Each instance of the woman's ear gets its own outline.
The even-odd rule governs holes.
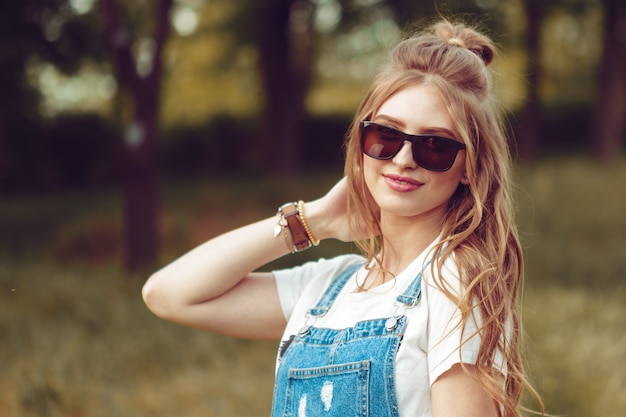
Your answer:
[[[460,183],[464,185],[468,185],[469,184],[469,180],[467,176],[467,172],[465,170],[461,179]]]

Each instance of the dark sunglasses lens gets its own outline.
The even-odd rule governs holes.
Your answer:
[[[395,129],[381,125],[371,123],[365,124],[361,125],[361,141],[362,151],[370,157],[377,159],[385,160],[393,158],[402,148],[406,140],[410,140],[412,143],[413,158],[418,165],[428,170],[441,172],[450,169],[456,158],[458,150],[463,148],[463,145],[451,139],[437,136],[423,135],[407,135]]]
[[[389,159],[396,155],[403,145],[404,139],[400,133],[392,129],[377,125],[370,124],[362,127],[362,149],[365,154],[376,159]]]
[[[453,164],[455,160],[458,148],[451,140],[434,136],[426,136],[416,141],[413,146],[413,155],[416,162],[424,168],[435,171],[444,171],[449,169]]]

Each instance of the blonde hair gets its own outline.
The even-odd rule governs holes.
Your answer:
[[[514,221],[510,189],[510,157],[501,110],[493,94],[492,77],[488,66],[494,57],[495,45],[488,37],[463,24],[442,20],[425,31],[401,41],[393,50],[388,64],[382,68],[358,109],[346,139],[346,160],[345,171],[349,185],[348,207],[353,212],[352,227],[367,226],[369,239],[357,242],[371,261],[384,252],[378,208],[367,188],[361,168],[363,159],[359,141],[359,121],[370,119],[387,99],[396,92],[409,86],[426,85],[433,88],[447,106],[457,138],[465,143],[467,185],[460,185],[450,200],[442,231],[442,239],[435,248],[436,265],[442,282],[438,284],[443,292],[460,307],[463,326],[474,311],[479,310],[482,318],[480,330],[481,342],[475,367],[478,380],[500,406],[504,417],[521,416],[520,397],[526,387],[536,398],[543,415],[543,406],[539,397],[527,380],[520,352],[521,325],[517,299],[522,277],[522,253]],[[444,260],[453,253],[461,279],[468,290],[460,299],[449,291],[441,273]],[[504,389],[498,373],[493,371],[497,352],[504,356],[506,373]]]

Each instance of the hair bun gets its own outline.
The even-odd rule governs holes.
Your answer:
[[[447,40],[448,44],[459,47],[466,48],[466,46],[464,42],[462,40],[455,37]]]
[[[485,65],[489,65],[492,61],[494,57],[495,47],[493,43],[489,38],[475,30],[463,24],[454,24],[448,21],[444,21],[434,25],[434,31],[435,35],[450,45],[466,49],[474,53],[483,61]]]

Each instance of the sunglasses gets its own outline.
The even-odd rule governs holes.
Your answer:
[[[380,160],[389,160],[398,154],[404,145],[405,141],[411,142],[413,159],[422,168],[432,171],[441,172],[449,170],[455,161],[458,151],[466,148],[465,144],[449,138],[428,134],[410,135],[388,126],[369,121],[361,121],[360,128],[361,149],[363,153],[372,158]]]

